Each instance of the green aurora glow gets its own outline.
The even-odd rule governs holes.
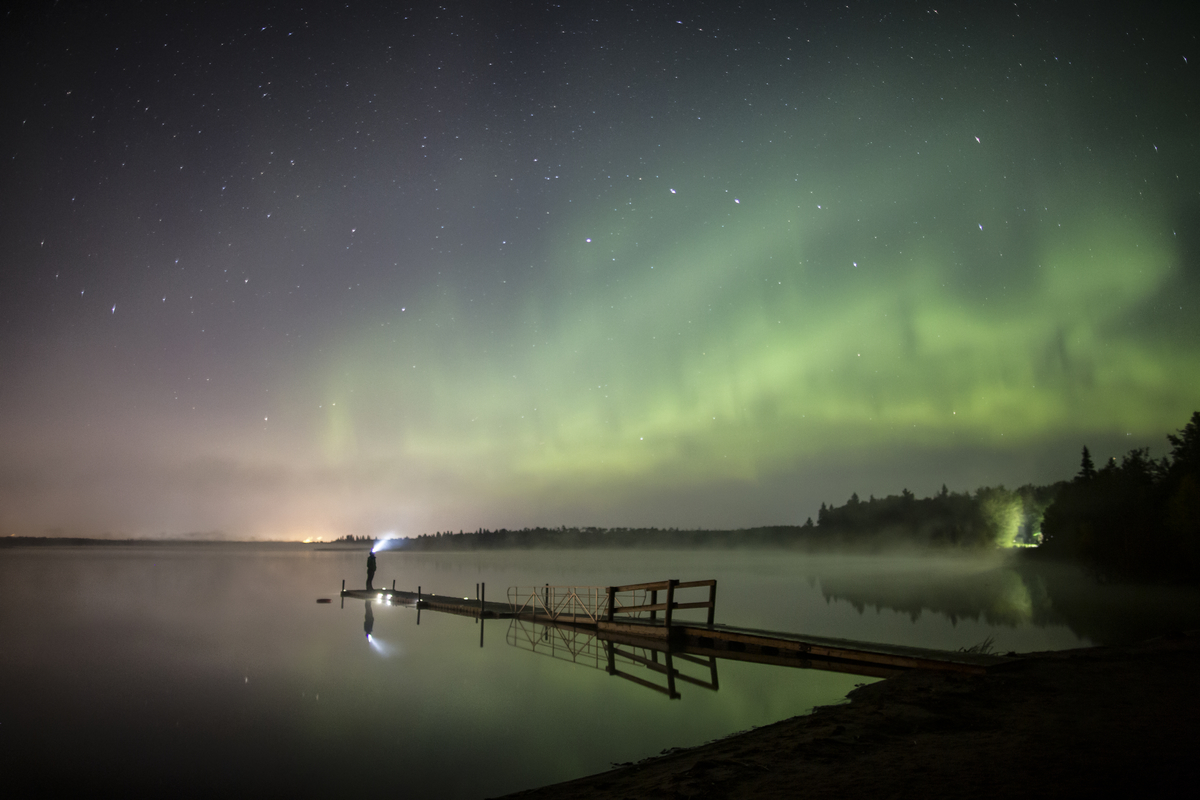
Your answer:
[[[962,287],[953,239],[920,233],[888,241],[895,254],[845,235],[859,224],[842,202],[797,205],[797,192],[780,189],[759,200],[751,194],[727,212],[724,198],[701,208],[702,222],[655,224],[675,198],[639,197],[646,223],[628,222],[586,244],[580,222],[548,258],[570,277],[502,314],[475,314],[469,303],[442,293],[424,315],[363,331],[340,349],[329,372],[325,455],[335,461],[365,454],[402,459],[460,475],[474,491],[506,493],[532,487],[589,492],[616,482],[680,483],[754,479],[801,454],[815,459],[881,445],[953,449],[966,443],[1011,449],[1063,434],[1084,438],[1120,429],[1152,440],[1186,416],[1188,398],[1200,396],[1200,361],[1194,348],[1133,324],[1170,285],[1178,257],[1170,230],[1101,210],[1062,217],[1042,212],[1032,242],[1014,242],[1002,232],[977,249],[1025,246],[1026,254],[986,296]],[[820,279],[808,253],[846,250],[833,280]]]
[[[15,265],[2,294],[6,334],[0,340],[0,532],[152,536],[218,531],[235,538],[426,532],[533,524],[732,527],[804,521],[820,504],[849,497],[1069,478],[1081,444],[1115,455],[1137,445],[1163,452],[1163,438],[1200,406],[1199,118],[1191,39],[1167,18],[1105,19],[1005,7],[979,12],[878,12],[874,6],[821,13],[789,7],[691,11],[651,4],[635,30],[624,16],[563,10],[548,27],[484,21],[449,46],[439,17],[419,22],[342,8],[316,14],[325,21],[264,29],[242,66],[221,74],[181,69],[189,53],[145,48],[136,27],[114,25],[93,61],[64,49],[64,67],[48,79],[32,73],[15,102],[28,127],[16,132],[9,184],[28,202],[4,223]],[[126,112],[125,77],[95,89],[108,110],[76,109],[61,98],[95,68],[131,76],[141,100]],[[62,49],[55,28],[13,56],[34,65]],[[222,42],[227,21],[195,21]]]

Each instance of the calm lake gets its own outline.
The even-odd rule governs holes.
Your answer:
[[[364,793],[445,798],[483,798],[588,774],[672,748],[690,746],[838,702],[863,676],[719,660],[719,690],[681,682],[677,700],[607,673],[593,662],[573,663],[532,651],[507,620],[486,621],[416,610],[373,604],[370,642],[363,631],[369,612],[364,601],[338,601],[339,588],[363,586],[366,552],[300,545],[183,544],[162,546],[14,547],[0,550],[0,770],[6,784],[32,796],[108,787],[127,792],[183,795]],[[615,585],[673,578],[719,580],[716,621],[775,630],[956,650],[992,639],[995,652],[1046,650],[1137,640],[1169,629],[1200,626],[1200,605],[1193,590],[1097,586],[1077,570],[989,557],[818,556],[776,551],[589,551],[381,553],[374,586],[474,597],[477,583],[487,583],[487,600],[502,601],[509,585]],[[708,682],[710,669],[691,666],[693,678]]]

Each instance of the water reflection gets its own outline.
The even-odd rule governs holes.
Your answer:
[[[847,602],[861,614],[869,607],[892,610],[907,615],[914,623],[926,612],[942,614],[955,624],[961,619],[982,620],[990,625],[1014,627],[1026,624],[1040,625],[1061,623],[1046,597],[1044,588],[1039,582],[1028,582],[1014,569],[1003,567],[981,570],[973,563],[969,569],[957,569],[958,564],[931,563],[914,565],[909,569],[886,569],[824,573],[819,576],[821,592],[827,601],[838,600]]]
[[[1031,592],[1037,617],[1039,605],[1047,607],[1046,614],[1062,620],[1074,632],[1099,644],[1127,644],[1175,632],[1200,628],[1200,591],[1195,587],[1179,585],[1148,586],[1132,584],[1102,584],[1076,567],[1059,563],[1036,562],[1018,563],[1015,569]]]
[[[719,690],[716,657],[698,657],[679,652],[677,647],[666,641],[628,638],[618,642],[615,637],[603,636],[594,630],[546,624],[513,618],[510,622],[505,641],[510,646],[558,660],[588,667],[626,680],[675,699],[681,698],[676,683],[683,682],[714,691]],[[684,665],[698,665],[707,670],[707,677],[702,678],[687,674],[680,669]],[[630,669],[646,670],[649,676],[631,673]]]
[[[1004,565],[982,569],[974,562],[920,560],[905,568],[893,562],[868,571],[858,564],[854,570],[825,569],[812,575],[826,601],[845,601],[861,614],[870,608],[900,612],[916,623],[925,612],[942,615],[956,625],[960,620],[982,621],[991,626],[1022,627],[1067,626],[1074,634],[1098,644],[1127,644],[1174,631],[1200,627],[1200,591],[1183,586],[1102,585],[1075,566],[1016,557]]]
[[[365,606],[364,626],[364,632],[368,641],[370,642],[374,625],[374,616],[372,608],[372,601],[366,600],[364,604]]]
[[[343,599],[348,608],[312,602],[362,578],[366,551],[317,551],[296,545],[178,545],[173,546],[0,549],[0,685],[22,688],[6,695],[0,729],[0,775],[36,782],[38,797],[108,790],[136,795],[219,795],[230,787],[259,796],[333,794],[360,780],[363,764],[381,765],[380,779],[421,797],[473,800],[602,771],[611,762],[635,761],[666,748],[696,744],[837,702],[863,677],[813,669],[775,669],[725,658],[724,651],[672,650],[670,665],[685,703],[606,674],[608,652],[600,642],[600,670],[574,667],[503,644],[507,619],[480,651],[471,622],[425,609],[421,622],[377,596]],[[555,581],[580,585],[628,583],[669,574],[709,575],[721,581],[720,621],[769,630],[954,649],[996,633],[1003,651],[1080,646],[1067,624],[1095,643],[1155,629],[1133,627],[1159,609],[1163,614],[1200,609],[1194,591],[1101,586],[1077,570],[986,559],[911,559],[820,556],[781,552],[542,551],[475,553],[386,553],[378,555],[381,583],[419,590],[422,584],[465,597],[476,582],[505,587]],[[626,652],[654,661],[655,653],[614,641],[615,668],[667,688],[666,674],[620,658]],[[719,660],[719,692],[678,680],[679,673],[715,685],[708,655]],[[858,613],[851,604],[907,608],[907,613]],[[367,598],[374,618],[369,648],[357,637],[366,633]],[[930,586],[905,591],[903,581]]]

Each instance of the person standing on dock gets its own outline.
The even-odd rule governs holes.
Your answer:
[[[373,589],[372,583],[376,570],[376,557],[373,549],[369,554],[367,561],[367,572],[366,589],[371,590]]]

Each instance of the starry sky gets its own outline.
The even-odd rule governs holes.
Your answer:
[[[5,15],[0,307],[0,534],[291,539],[545,525],[724,527],[797,523],[846,497],[1056,481],[1073,475],[1083,443],[1102,457],[1149,445],[1157,456],[1200,403],[1200,53],[1193,30],[1169,4],[1105,14],[1096,4],[740,3],[329,2],[267,3],[19,3]]]

